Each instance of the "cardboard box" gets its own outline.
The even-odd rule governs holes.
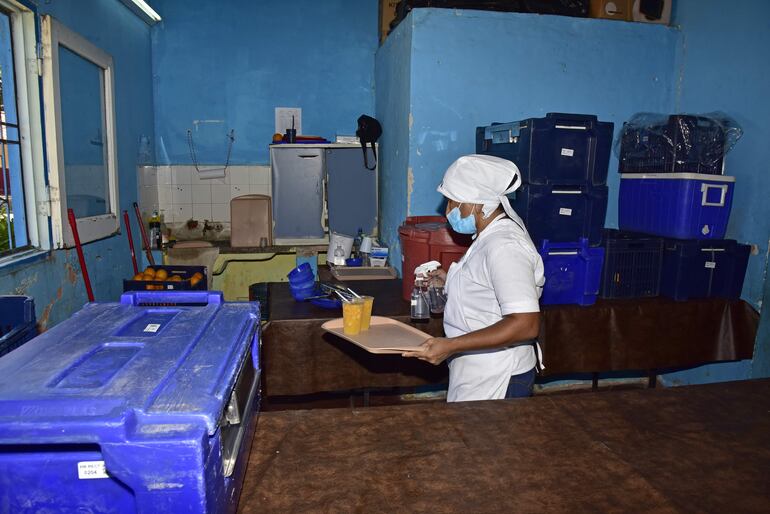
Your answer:
[[[593,18],[632,21],[632,16],[633,0],[590,0],[589,16]]]
[[[386,38],[390,30],[390,25],[396,15],[396,8],[400,0],[380,0],[379,5],[380,44],[382,44]]]

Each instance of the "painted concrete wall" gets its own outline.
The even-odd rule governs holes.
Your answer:
[[[155,0],[152,4],[165,20],[154,27],[152,37],[155,98],[155,126],[158,164],[191,164],[187,133],[191,128],[199,163],[220,164],[225,162],[227,151],[226,135],[232,129],[236,130],[231,159],[233,164],[265,164],[269,162],[268,145],[274,132],[274,107],[301,107],[303,134],[334,138],[336,134],[355,134],[357,116],[374,111],[374,56],[378,43],[378,0],[296,0],[289,2],[275,2],[244,0],[189,0]],[[195,120],[210,120],[200,124]]]
[[[136,169],[140,138],[144,135],[153,141],[153,115],[150,33],[150,28],[117,0],[52,0],[39,3],[39,13],[52,15],[69,28],[77,32],[113,56],[115,69],[116,121],[120,195],[121,209],[128,209],[137,198]],[[0,294],[26,294],[35,297],[37,316],[43,328],[66,319],[87,301],[75,250],[53,251],[48,257],[30,264],[7,267],[0,270]],[[128,245],[124,235],[117,236],[85,245],[84,252],[97,301],[115,301],[123,290],[120,278],[132,274]],[[134,224],[134,235],[138,237],[138,230]]]
[[[757,244],[758,254],[750,258],[742,297],[757,307],[761,306],[763,293],[767,299],[767,259],[770,234],[770,167],[768,161],[767,142],[770,137],[770,104],[767,100],[767,93],[770,89],[770,56],[767,51],[770,46],[770,3],[763,0],[749,0],[731,3],[728,7],[716,0],[680,0],[675,3],[674,20],[682,32],[683,45],[679,73],[680,80],[677,95],[677,110],[683,112],[705,112],[720,109],[735,118],[744,130],[744,135],[726,159],[726,172],[736,177],[735,196],[727,236],[745,242]],[[684,384],[770,376],[770,316],[764,307],[753,361],[708,366],[667,376],[668,381]]]
[[[600,120],[615,122],[616,135],[623,121],[638,111],[667,112],[675,107],[674,71],[679,34],[675,29],[652,25],[553,16],[435,9],[417,9],[399,25],[377,54],[377,65],[410,60],[411,75],[408,98],[399,100],[399,106],[409,105],[409,116],[388,117],[379,98],[391,84],[377,82],[378,115],[387,120],[383,134],[409,131],[408,163],[394,155],[407,149],[389,147],[383,142],[382,173],[389,186],[408,191],[406,202],[397,194],[383,198],[382,233],[394,252],[393,262],[401,261],[396,229],[406,215],[429,215],[441,210],[442,197],[435,190],[449,164],[458,157],[475,151],[475,127],[497,122],[506,122],[558,112],[597,114]],[[613,155],[610,163],[607,226],[617,226],[617,157]],[[389,44],[394,35],[412,43],[409,54],[402,44]]]

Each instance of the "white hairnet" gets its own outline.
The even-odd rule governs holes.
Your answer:
[[[483,204],[482,213],[486,219],[501,203],[507,215],[518,222],[522,221],[512,208],[506,195],[518,189],[521,184],[520,172],[516,165],[509,160],[487,155],[473,154],[461,157],[451,164],[445,173],[442,181],[436,190],[446,197],[452,200],[463,203]]]

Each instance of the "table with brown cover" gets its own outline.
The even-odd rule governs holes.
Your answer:
[[[444,404],[439,402],[389,407],[268,412],[260,413],[239,505],[241,514],[281,512],[443,513],[668,512],[770,512],[770,379],[675,388],[646,389],[594,394],[544,395],[525,399]]]
[[[571,305],[545,307],[541,319],[540,341],[543,348],[547,374],[587,373],[623,370],[645,370],[695,366],[703,363],[747,359],[752,357],[759,316],[746,302],[711,299],[678,302],[663,298],[628,300],[598,300],[595,305],[586,307]],[[321,330],[323,322],[342,315],[339,310],[327,310],[292,299],[286,283],[269,284],[270,320],[263,333],[264,390],[268,396],[313,394],[318,392],[393,387],[410,387],[446,382],[447,365],[434,366],[417,360],[390,355],[374,355]],[[401,280],[379,280],[350,283],[360,293],[375,296],[373,314],[409,322],[409,304],[401,298]],[[414,325],[433,335],[443,335],[441,319],[432,319],[430,323]]]

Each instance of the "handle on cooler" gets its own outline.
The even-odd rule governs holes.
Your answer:
[[[182,306],[193,304],[204,304],[208,305],[224,303],[223,293],[219,291],[134,291],[121,294],[120,304],[136,306],[149,303],[166,304],[170,304]]]
[[[594,115],[586,115],[566,113],[547,113],[546,118],[554,122],[562,122],[573,125],[577,125],[592,129],[597,122],[598,124],[598,118]]]
[[[568,254],[575,254],[587,252],[589,246],[587,238],[580,238],[579,242],[551,242],[545,238],[542,242],[541,245],[542,252],[549,255]]]
[[[718,185],[702,183],[701,186],[702,198],[701,205],[704,206],[723,207],[725,204],[726,195],[728,190],[728,185],[726,184]],[[720,200],[717,202],[708,202],[708,193],[709,189],[717,189],[721,191]]]

